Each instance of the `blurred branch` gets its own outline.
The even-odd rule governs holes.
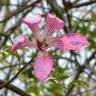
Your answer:
[[[94,51],[91,56],[87,59],[86,59],[85,63],[81,66],[77,67],[79,68],[77,73],[74,78],[74,80],[77,80],[82,72],[83,72],[86,67],[86,64],[90,64],[89,63],[94,57],[95,59],[96,51]],[[70,96],[70,94],[72,91],[74,87],[75,86],[71,86],[66,93],[66,95],[64,96]]]
[[[80,4],[74,5],[73,3],[73,8],[77,8],[86,6],[91,5],[96,3],[96,0],[92,0],[94,1],[88,1]]]
[[[0,22],[1,23],[5,22],[14,16],[20,13],[26,9],[32,7],[36,6],[34,5],[41,1],[38,0],[33,3],[26,6],[25,6],[18,11],[17,9],[17,11],[13,13],[5,19],[1,21]]]
[[[90,92],[94,90],[96,90],[96,86],[88,90],[81,92],[78,93],[78,96],[80,93],[80,95],[85,93]],[[71,96],[77,96],[77,94],[73,95]]]
[[[12,84],[9,84],[5,86],[4,87],[20,95],[21,96],[32,96],[30,95],[17,87]],[[8,82],[4,80],[0,80],[0,85],[7,83]]]
[[[7,82],[9,80],[12,72],[12,67],[10,67],[7,74],[6,73],[6,78],[5,78]],[[14,61],[14,57],[12,55],[10,65],[11,63],[11,66]],[[8,92],[8,89],[5,89],[5,93],[4,91],[5,96],[7,96]]]
[[[2,67],[0,67],[0,70],[4,70],[5,69],[15,67],[20,65],[18,64],[14,64],[16,65],[10,65]]]
[[[14,6],[21,7],[26,5],[13,4],[8,3],[10,4],[4,4],[0,3],[0,6]]]
[[[5,83],[5,84],[0,85],[0,89],[1,89],[6,86],[14,80],[15,80],[20,73],[32,62],[33,62],[33,61],[36,56],[36,53],[33,58],[21,68],[13,78]],[[23,61],[23,63],[24,63],[24,62]]]

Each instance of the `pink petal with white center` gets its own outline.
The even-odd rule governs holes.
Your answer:
[[[57,41],[52,44],[54,46],[57,48],[59,48],[67,50],[80,50],[81,46],[82,48],[83,46],[88,44],[88,42],[85,36],[82,35],[77,33],[67,33],[69,34],[62,35],[59,37],[57,37]]]
[[[37,79],[41,81],[42,82],[46,81],[44,80],[47,79],[48,76],[52,70],[53,61],[51,56],[47,53],[41,52],[43,53],[39,52],[35,60],[34,67],[34,73]]]
[[[38,25],[41,21],[41,16],[39,15],[35,15],[33,16],[29,16],[22,19],[21,22],[26,24],[32,31],[35,36],[39,34],[40,34],[40,29]]]
[[[58,31],[62,28],[64,27],[64,22],[60,19],[55,16],[54,16],[49,13],[47,16],[46,25],[46,29],[45,30],[48,35],[52,35],[52,33]]]
[[[18,35],[13,43],[11,50],[12,48],[13,51],[17,51],[15,50],[20,49],[26,47],[37,48],[37,46],[36,45],[31,43],[31,42],[27,40],[28,39],[24,37],[26,36],[24,36],[20,34],[21,35]]]

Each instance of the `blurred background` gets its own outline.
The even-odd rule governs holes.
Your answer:
[[[0,0],[0,86],[5,83],[3,87],[0,91],[0,96],[96,96],[96,0]],[[10,50],[10,46],[12,46],[12,42],[13,42],[17,35],[21,33],[31,40],[32,38],[32,33],[29,28],[25,25],[24,24],[20,24],[20,20],[24,17],[33,15],[34,14],[41,14],[43,19],[42,24],[45,24],[45,18],[47,13],[49,13],[49,12],[55,15],[59,18],[63,20],[65,22],[65,26],[64,29],[60,30],[59,34],[65,34],[69,32],[73,32],[82,34],[88,38],[89,44],[81,49],[80,51],[66,51],[52,48],[52,50],[50,50],[50,54],[52,54],[54,59],[54,67],[51,74],[50,75],[44,84],[42,84],[36,79],[32,73],[33,73],[33,62],[31,62],[21,73],[19,67],[23,67],[27,62],[28,64],[36,52],[37,51],[34,49],[26,49],[18,50],[17,53],[12,53]],[[15,76],[16,76],[12,81],[11,79]],[[5,84],[8,81],[10,81],[8,84]],[[42,27],[42,30],[44,30],[44,27]],[[22,74],[17,74],[19,72]]]

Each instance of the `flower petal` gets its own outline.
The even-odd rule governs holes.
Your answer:
[[[32,31],[35,36],[39,34],[37,33],[40,33],[40,29],[38,25],[39,24],[41,20],[41,16],[39,15],[35,15],[33,16],[29,16],[22,19],[21,22],[26,24]]]
[[[57,37],[47,36],[45,40],[46,45],[47,43],[47,48],[57,45],[58,44],[56,43],[61,44],[59,43],[60,41]]]
[[[69,33],[65,35],[61,35],[60,37],[57,37],[56,43],[55,41],[52,45],[56,47],[57,48],[59,48],[67,50],[78,50],[85,45],[89,43],[88,42],[85,36],[81,35],[77,33]]]
[[[22,19],[21,22],[27,24],[25,25],[29,25],[28,26],[34,33],[36,29],[34,28],[39,26],[37,25],[39,24],[41,20],[41,16],[39,15],[35,15],[33,16],[29,16]]]
[[[37,48],[37,46],[36,45],[31,43],[31,42],[27,40],[28,39],[24,37],[26,36],[24,36],[20,34],[20,35],[17,36],[13,44],[11,49],[14,51],[16,51],[16,49],[18,49],[26,47]]]
[[[41,52],[43,53],[39,52],[35,60],[34,67],[34,71],[36,78],[40,80],[41,82],[45,82],[44,81],[48,76],[50,73],[52,69],[53,62],[52,57],[47,53],[45,53]]]
[[[46,28],[45,31],[46,31],[48,35],[50,35],[54,32],[58,31],[62,28],[64,27],[64,22],[55,16],[54,16],[49,13],[47,16],[46,24]]]

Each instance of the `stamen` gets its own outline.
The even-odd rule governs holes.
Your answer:
[[[37,41],[37,45],[40,50],[43,51],[42,48],[42,42]]]

